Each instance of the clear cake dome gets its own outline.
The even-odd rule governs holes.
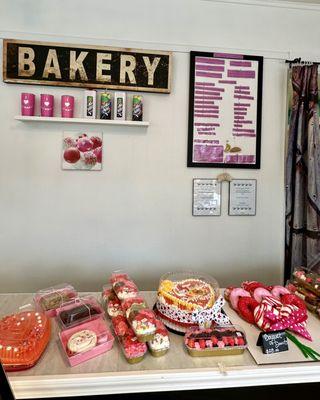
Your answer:
[[[162,275],[159,282],[159,289],[163,284],[163,282],[168,281],[175,283],[175,282],[179,282],[187,280],[198,280],[204,282],[209,285],[211,286],[215,295],[215,301],[219,296],[219,285],[216,279],[214,278],[210,275],[206,273],[197,271],[198,272],[192,271],[181,271],[179,272],[168,272]]]

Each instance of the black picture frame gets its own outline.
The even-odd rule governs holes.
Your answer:
[[[190,67],[189,90],[189,106],[188,129],[188,142],[187,163],[187,167],[214,168],[230,168],[253,169],[260,169],[261,163],[261,134],[262,112],[262,102],[263,80],[263,57],[259,56],[243,55],[241,60],[258,61],[257,97],[256,131],[256,141],[255,164],[219,163],[193,162],[194,128],[194,108],[195,74],[195,59],[197,56],[204,57],[210,57],[228,59],[232,58],[232,56],[213,52],[204,52],[190,51]]]

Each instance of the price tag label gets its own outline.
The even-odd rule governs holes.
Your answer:
[[[260,333],[257,343],[257,346],[261,346],[264,354],[272,354],[290,350],[289,349],[288,346],[287,336],[285,331],[276,331],[274,332],[267,332],[269,333],[264,332]]]

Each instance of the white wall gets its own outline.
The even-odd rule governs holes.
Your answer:
[[[81,98],[82,90],[76,89],[0,84],[1,155],[0,160],[0,206],[1,218],[0,241],[0,291],[31,291],[63,281],[73,283],[81,290],[99,290],[113,268],[120,267],[128,270],[142,288],[156,288],[159,276],[166,271],[188,268],[210,271],[223,285],[239,282],[244,279],[262,279],[272,283],[281,281],[283,258],[284,215],[283,192],[283,171],[286,71],[283,61],[266,58],[264,69],[262,141],[262,166],[258,171],[230,170],[232,176],[240,178],[256,178],[258,182],[257,216],[253,217],[227,217],[227,185],[223,191],[223,209],[221,217],[194,218],[191,214],[193,177],[215,177],[221,169],[186,168],[189,54],[183,51],[206,46],[211,48],[240,49],[259,54],[285,54],[289,51],[313,54],[319,39],[318,11],[224,4],[197,0],[165,0],[161,1],[139,0],[98,1],[70,0],[62,2],[2,0],[0,18],[2,37],[113,45],[121,43],[125,46],[135,42],[143,48],[149,43],[149,48],[174,48],[173,87],[171,95],[145,94],[145,117],[152,125],[146,130],[104,127],[104,163],[102,172],[62,171],[60,165],[62,131],[71,127],[52,124],[24,124],[12,119],[19,111],[19,94],[29,88],[34,93],[48,92],[58,96],[67,92]]]

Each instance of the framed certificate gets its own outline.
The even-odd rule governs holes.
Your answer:
[[[193,216],[221,216],[221,182],[219,182],[215,179],[193,179]]]
[[[256,195],[257,181],[254,179],[234,179],[229,184],[229,209],[228,214],[231,216],[252,216],[256,215]]]

